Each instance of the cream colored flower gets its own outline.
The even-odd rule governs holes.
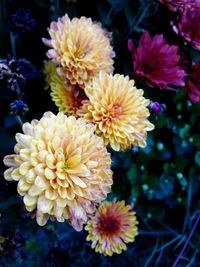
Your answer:
[[[114,252],[118,254],[122,253],[122,251],[127,249],[126,244],[134,241],[136,236],[138,235],[138,230],[137,225],[138,223],[134,212],[129,205],[125,205],[125,201],[118,201],[114,200],[113,202],[106,202],[101,204],[96,212],[87,223],[85,228],[88,232],[87,241],[92,241],[92,247],[95,251],[100,253],[106,256],[112,256]]]
[[[87,120],[95,125],[96,134],[104,138],[105,143],[110,145],[114,150],[119,151],[128,149],[133,145],[144,147],[146,146],[147,131],[154,129],[154,126],[147,119],[149,112],[146,107],[149,105],[149,101],[143,97],[143,90],[134,87],[134,81],[122,75],[116,74],[114,76],[101,72],[99,77],[93,79],[93,82],[85,88],[86,95],[88,96],[89,100],[85,102],[80,111],[78,111],[79,115],[84,117]]]
[[[67,115],[72,115],[76,117],[77,117],[77,110],[81,108],[82,104],[82,101],[87,99],[87,97],[84,91],[77,85],[71,85],[64,77],[60,76],[57,72],[56,65],[52,62],[50,61],[45,63],[44,71],[45,77],[45,79],[49,85],[51,90],[51,95],[52,99],[55,103],[59,110],[59,111],[64,113]]]
[[[9,167],[4,174],[5,179],[11,181],[18,181],[18,192],[23,198],[24,203],[27,210],[36,214],[36,220],[39,225],[45,225],[49,217],[53,220],[57,220],[62,223],[67,219],[77,231],[81,230],[84,223],[86,223],[88,214],[92,214],[95,210],[95,205],[100,203],[105,198],[110,190],[112,182],[112,172],[110,169],[111,161],[110,156],[104,146],[102,139],[94,135],[94,128],[81,119],[76,120],[75,117],[67,117],[61,112],[57,116],[50,112],[46,112],[39,121],[35,120],[30,123],[24,123],[23,128],[24,134],[16,133],[16,139],[17,143],[14,150],[16,154],[10,155],[4,158],[5,165]]]
[[[77,84],[83,88],[89,81],[101,71],[112,73],[113,69],[113,61],[114,53],[110,41],[110,34],[102,28],[100,24],[93,21],[89,18],[84,17],[71,19],[66,15],[60,18],[59,18],[57,22],[52,22],[48,30],[51,38],[50,40],[43,38],[44,43],[51,48],[47,53],[47,55],[58,67],[61,74],[72,84]]]

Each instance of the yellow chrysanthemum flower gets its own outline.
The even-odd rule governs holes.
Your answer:
[[[57,71],[55,63],[46,60],[44,68],[45,79],[48,84],[49,84],[51,91],[50,95],[58,108],[59,111],[64,113],[67,115],[72,115],[77,117],[77,110],[81,108],[82,104],[82,101],[87,99],[87,97],[84,91],[77,85],[72,85],[63,77],[58,74]]]
[[[134,241],[137,234],[138,236],[138,230],[137,225],[138,223],[136,219],[135,212],[133,212],[130,205],[125,205],[125,201],[118,201],[114,200],[113,202],[106,202],[101,204],[96,212],[87,223],[85,228],[88,232],[87,241],[92,241],[92,247],[95,251],[100,253],[106,256],[111,256],[115,253],[119,254],[123,252],[122,251],[127,249],[126,244]]]
[[[143,97],[143,90],[134,87],[134,81],[122,75],[116,74],[114,76],[101,72],[99,76],[94,78],[92,83],[85,88],[85,92],[89,99],[82,107],[80,111],[78,111],[79,115],[84,117],[87,120],[95,125],[96,133],[97,135],[102,136],[106,144],[110,144],[113,149],[117,151],[122,151],[127,149],[134,145],[142,147],[146,146],[147,131],[153,130],[154,126],[147,119],[149,112],[146,107],[149,105],[149,101]]]
[[[30,123],[24,123],[23,128],[24,134],[16,133],[16,139],[17,143],[14,150],[16,154],[10,155],[4,158],[5,165],[9,167],[4,174],[5,179],[9,181],[13,180],[18,181],[18,192],[23,198],[24,203],[27,210],[36,214],[36,220],[39,225],[44,225],[49,218],[63,222],[66,218],[74,228],[78,231],[82,230],[83,223],[86,223],[88,214],[92,214],[95,210],[95,205],[99,203],[106,198],[108,192],[110,191],[112,182],[111,159],[104,145],[103,140],[95,135],[92,125],[88,125],[83,119],[77,119],[73,116],[67,117],[61,112],[57,116],[50,112],[46,112],[39,121],[34,120]]]
[[[90,18],[83,17],[70,19],[67,14],[59,19],[57,22],[52,22],[48,30],[51,38],[50,40],[43,38],[43,43],[52,48],[47,53],[47,55],[58,67],[61,74],[72,84],[77,84],[83,88],[89,81],[101,71],[112,73],[113,69],[113,59],[114,55],[113,49],[110,43],[110,34],[101,27],[100,23],[93,22]]]

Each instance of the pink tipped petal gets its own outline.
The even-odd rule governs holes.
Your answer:
[[[50,39],[42,38],[42,41],[46,46],[51,47],[52,47],[52,41]]]

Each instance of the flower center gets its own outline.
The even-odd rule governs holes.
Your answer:
[[[100,232],[101,232],[108,235],[113,235],[117,233],[119,231],[120,227],[120,222],[117,218],[109,216],[104,216],[100,218],[99,228]]]
[[[71,108],[76,111],[78,108],[82,106],[82,102],[85,98],[86,100],[86,94],[85,96],[84,90],[77,88],[75,88],[75,90],[70,92],[71,100]]]
[[[66,160],[63,167],[63,171],[65,171],[70,168],[68,162],[67,164],[67,160]]]
[[[74,53],[74,57],[77,59],[79,59],[83,58],[86,54],[83,48],[79,47],[78,47]]]
[[[116,119],[122,114],[122,107],[118,104],[116,104],[112,106],[108,106],[106,110],[106,117],[111,120]]]

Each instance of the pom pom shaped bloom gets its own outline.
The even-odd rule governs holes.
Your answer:
[[[147,119],[149,112],[146,106],[148,106],[150,102],[142,96],[143,94],[143,90],[138,90],[134,85],[134,81],[122,75],[116,74],[114,76],[101,72],[98,78],[94,78],[92,84],[87,86],[85,90],[89,100],[85,102],[81,110],[77,112],[87,120],[95,125],[97,135],[102,136],[106,144],[108,144],[116,151],[124,150],[130,148],[132,144],[137,146],[146,147],[146,142],[147,132],[153,129],[154,127]]]
[[[82,17],[79,19],[74,17],[72,20],[66,15],[58,19],[58,22],[52,22],[48,30],[51,38],[50,40],[43,38],[43,43],[52,48],[47,52],[47,56],[58,66],[60,73],[68,79],[71,84],[77,84],[82,87],[101,71],[112,73],[113,69],[113,61],[114,53],[110,41],[110,34],[103,29],[99,23],[94,22],[89,18]]]
[[[127,249],[126,244],[134,241],[136,235],[138,235],[137,222],[135,214],[130,205],[125,205],[125,201],[118,201],[114,200],[113,202],[107,202],[101,204],[96,212],[87,223],[85,228],[88,232],[87,241],[92,241],[92,247],[95,251],[100,253],[106,256],[111,256],[115,253],[120,254],[122,251]]]
[[[144,77],[148,85],[151,87],[157,86],[161,89],[172,89],[173,86],[184,86],[185,71],[183,69],[180,65],[180,56],[176,53],[178,53],[178,46],[172,45],[167,44],[162,35],[157,35],[151,38],[148,32],[144,32],[141,37],[140,42],[138,48],[134,47],[133,43],[129,40],[128,47],[132,54],[134,74],[136,78]]]
[[[36,220],[39,225],[45,225],[49,217],[53,220],[57,220],[62,223],[67,218],[71,225],[78,231],[82,229],[82,225],[87,222],[87,214],[92,214],[95,210],[95,205],[100,203],[105,198],[110,190],[112,182],[112,171],[110,170],[111,160],[101,138],[94,135],[94,128],[81,119],[76,120],[74,116],[68,117],[61,112],[57,116],[50,112],[46,112],[39,121],[34,120],[30,123],[24,123],[23,128],[24,134],[16,133],[16,139],[15,154],[6,156],[4,160],[5,165],[9,167],[4,174],[5,179],[9,181],[18,181],[18,192],[23,198],[26,209],[36,215]]]
[[[87,97],[84,91],[77,85],[72,85],[61,76],[57,73],[56,65],[50,61],[45,63],[44,73],[46,78],[45,79],[48,84],[49,84],[51,91],[51,96],[53,101],[54,101],[60,112],[62,112],[68,115],[72,115],[77,117],[77,111],[82,105],[82,101],[87,99]]]
[[[189,43],[194,48],[200,51],[200,2],[195,3],[191,8],[184,8],[177,17],[176,21],[173,25],[173,28],[175,32],[183,37],[185,41]]]
[[[190,98],[192,102],[196,103],[200,102],[200,62],[196,62],[198,63],[193,64],[191,71],[188,76],[188,79],[186,85],[186,89],[188,93],[189,97]]]

